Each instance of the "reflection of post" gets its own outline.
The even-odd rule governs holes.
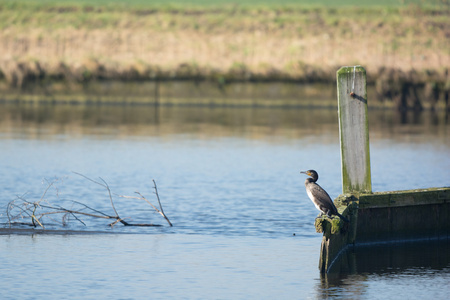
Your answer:
[[[369,138],[367,108],[366,73],[365,69],[359,65],[352,67],[343,67],[337,71],[337,86],[339,117],[339,125],[341,154],[342,176],[343,193],[371,193],[371,176],[370,169]]]
[[[159,124],[159,106],[160,88],[160,83],[158,78],[156,78],[155,83],[154,101],[154,105],[155,113],[154,118],[155,116],[155,124]]]
[[[159,105],[160,91],[159,92],[160,87],[160,83],[158,78],[156,78],[155,83],[154,101],[154,105],[157,106]]]

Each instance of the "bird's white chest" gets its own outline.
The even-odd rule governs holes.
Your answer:
[[[314,197],[310,190],[311,189],[307,189],[307,194],[308,196],[311,200],[315,206],[320,212],[321,210],[317,204],[315,200],[314,202]]]

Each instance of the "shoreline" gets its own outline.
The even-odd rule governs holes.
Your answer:
[[[80,90],[79,86],[94,85],[99,82],[166,82],[175,81],[210,82],[224,88],[239,83],[260,83],[281,82],[297,84],[330,84],[335,82],[336,71],[344,65],[361,65],[367,70],[368,84],[375,86],[377,101],[384,103],[392,102],[399,109],[421,109],[426,106],[434,107],[445,101],[447,109],[450,90],[450,6],[436,4],[424,5],[413,4],[374,6],[363,3],[359,6],[340,5],[330,6],[282,4],[263,2],[252,5],[228,5],[218,0],[213,5],[147,4],[140,2],[108,4],[101,2],[48,1],[44,3],[24,1],[19,4],[8,0],[0,0],[0,92],[21,93],[34,89],[50,96],[60,94],[54,88],[61,85],[68,90]],[[417,89],[425,91],[419,100]]]
[[[0,83],[0,103],[32,104],[91,105],[139,105],[162,106],[187,106],[235,107],[326,108],[337,108],[336,82],[307,83],[288,81],[237,81],[225,83],[211,80],[185,80],[146,80],[132,81],[110,80],[94,80],[87,82],[79,82],[55,81],[47,82],[35,81],[28,83],[21,88],[10,88]],[[369,107],[377,109],[419,110],[444,110],[449,111],[448,97],[448,90],[438,91],[429,89],[427,85],[413,85],[406,82],[390,90],[384,90],[389,94],[384,94],[375,83],[368,84],[367,88]]]

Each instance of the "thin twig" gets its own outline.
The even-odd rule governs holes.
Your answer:
[[[45,212],[41,214],[43,215],[53,213],[70,213],[84,215],[97,218],[110,219],[117,219],[117,217],[115,216],[110,216],[102,213],[102,215],[97,215],[80,211],[72,210],[61,207],[56,207],[48,205],[40,205],[41,208],[45,208],[55,210],[55,212]],[[30,202],[24,200],[24,203],[29,204],[34,204]]]
[[[103,183],[101,183],[90,178],[80,173],[74,172],[72,173],[74,173],[85,178],[86,179],[101,186],[102,186],[107,189],[110,200],[110,202],[116,216],[116,219],[120,221],[121,223],[125,225],[129,225],[128,223],[121,218],[120,217],[114,205],[114,204],[111,191],[108,184],[107,183],[103,178],[99,177],[100,179]]]
[[[116,208],[115,208],[112,196],[111,191],[108,184],[107,184],[105,180],[104,180],[100,177],[99,177],[103,182],[106,189],[107,189],[109,196],[111,204],[112,207],[116,215],[117,220],[123,224],[125,225],[129,225],[128,222],[124,221],[124,219],[120,218],[119,214],[117,212]]]
[[[163,216],[171,227],[173,226],[173,225],[165,214],[163,210],[158,192],[155,180],[153,179],[154,186],[155,192],[159,205],[160,209],[157,208],[149,201],[139,192],[135,192],[142,197],[140,198],[144,200],[153,207],[157,212]]]
[[[117,218],[120,218],[114,205],[111,193],[111,191],[108,184],[107,184],[105,180],[100,177],[99,177],[103,182],[104,183],[104,187],[106,188],[108,192],[111,205],[114,211]]]
[[[123,198],[130,199],[135,199],[142,200],[146,201],[149,205],[153,207],[154,210],[166,219],[170,226],[174,226],[172,224],[166,215],[156,207],[146,198],[139,192],[134,192],[140,196],[140,197],[131,196],[119,195],[118,196]],[[143,224],[140,224],[140,226],[143,226]],[[151,226],[157,226],[152,224]]]
[[[34,214],[32,215],[32,219],[33,223],[32,221],[34,227],[37,227],[34,222],[35,220],[44,230],[45,228],[36,216]]]
[[[53,209],[59,209],[59,211],[49,212],[40,214],[42,215],[40,216],[46,216],[52,214],[56,214],[63,213],[64,215],[62,219],[63,226],[65,223],[64,218],[65,220],[65,215],[71,215],[79,222],[85,226],[87,226],[85,222],[78,217],[77,216],[76,214],[81,214],[84,212],[78,211],[65,209],[64,207],[60,206],[52,208]],[[91,216],[93,216],[92,214]],[[98,217],[100,217],[99,215]]]
[[[73,171],[73,173],[85,178],[86,179],[97,184],[106,187],[101,183],[96,181],[80,173],[76,172]]]
[[[139,195],[141,196],[139,197],[130,197],[126,196],[126,198],[131,198],[140,199],[144,200],[155,209],[155,211],[161,214],[162,215],[161,211],[156,207],[147,199],[139,192],[134,192]]]
[[[160,199],[158,192],[156,183],[154,179],[152,179],[154,186],[155,192],[159,205],[161,212],[165,217],[165,214],[162,207]]]
[[[69,200],[72,201],[74,203],[84,206],[84,207],[93,211],[97,213],[101,214],[105,216],[106,216],[108,215],[91,207],[85,204],[78,201],[73,200]]]
[[[174,226],[172,224],[164,212],[162,206],[158,192],[156,183],[154,179],[152,179],[152,180],[154,184],[155,193],[157,197],[158,202],[161,210],[161,212],[163,216],[169,224],[170,226]]]
[[[42,201],[45,196],[47,192],[54,183],[54,180],[53,182],[49,182],[46,180],[48,184],[47,187],[41,197],[39,201],[37,202],[40,203]]]
[[[110,227],[114,227],[117,223],[121,222],[122,224],[123,220],[123,219],[118,218],[117,220],[112,223],[109,224]]]

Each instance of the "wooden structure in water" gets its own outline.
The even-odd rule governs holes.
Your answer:
[[[371,187],[369,136],[367,111],[366,72],[360,65],[352,67],[343,67],[337,71],[337,86],[342,172],[342,194],[335,201],[336,206],[341,214],[347,217],[351,222],[345,223],[338,218],[318,217],[315,222],[316,232],[323,232],[319,266],[320,272],[328,272],[347,268],[345,261],[338,262],[339,255],[349,248],[360,245],[443,239],[450,239],[450,187],[373,193]]]

